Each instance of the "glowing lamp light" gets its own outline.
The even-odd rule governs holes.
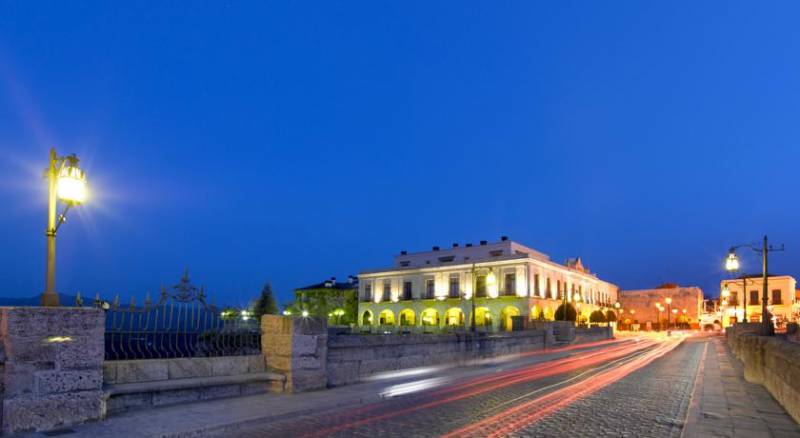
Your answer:
[[[581,299],[581,297],[579,293],[575,293],[573,297],[573,299],[575,302],[579,302]]]
[[[289,316],[293,313],[289,310],[285,310],[281,313],[285,316]]]
[[[301,314],[303,317],[307,317],[309,316],[309,312],[307,310],[303,310],[301,313]]]
[[[726,298],[730,296],[730,291],[726,285],[723,289],[721,293],[722,296]]]
[[[672,313],[675,314],[677,314],[678,310],[676,309],[672,309]]]
[[[617,301],[614,305],[615,308],[619,309],[621,306],[622,305],[618,302]]]
[[[59,173],[57,183],[57,196],[66,203],[81,204],[86,200],[88,192],[86,182],[85,172],[77,167],[76,163],[70,163],[70,165],[64,166]]]
[[[727,258],[725,262],[725,266],[726,270],[731,271],[738,271],[740,267],[740,263],[737,256],[732,249],[729,253]]]
[[[667,305],[671,304],[672,300],[672,298],[671,297],[667,297],[666,299],[665,297],[665,301]]]

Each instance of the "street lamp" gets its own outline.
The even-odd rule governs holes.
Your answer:
[[[767,303],[769,299],[768,292],[768,253],[771,251],[783,251],[785,246],[775,247],[768,244],[768,238],[765,234],[760,248],[755,244],[746,244],[734,246],[729,249],[728,257],[726,260],[726,269],[729,267],[738,269],[739,263],[736,251],[739,248],[748,248],[762,255],[762,302],[761,321],[762,325],[761,330],[761,335],[769,335],[773,334],[772,323],[768,317]]]
[[[729,253],[724,266],[734,279],[740,268],[740,261],[735,252],[732,248]],[[743,311],[744,309],[743,321],[747,321],[747,300],[746,279],[746,275],[742,274],[742,281]],[[738,298],[735,302],[735,309],[736,321],[740,323],[738,316]]]
[[[579,324],[579,313],[580,307],[581,295],[580,294],[576,292],[573,296],[573,301],[575,302],[576,312],[576,326],[580,325]]]
[[[88,194],[85,172],[78,167],[79,160],[74,154],[64,157],[58,157],[55,148],[51,148],[49,158],[49,165],[45,172],[49,187],[48,192],[48,222],[46,233],[47,247],[45,289],[41,298],[41,306],[59,306],[59,297],[55,290],[55,240],[57,231],[64,222],[69,209],[73,206],[81,205],[86,199]],[[65,203],[65,208],[61,214],[57,214],[58,199]]]
[[[656,302],[655,305],[657,307],[658,311],[658,330],[661,331],[661,313],[663,309],[660,302]]]
[[[667,327],[668,333],[669,335],[671,332],[671,323],[670,314],[672,309],[671,307],[672,299],[671,297],[667,297],[666,296],[665,301],[668,307],[667,313],[668,319]]]

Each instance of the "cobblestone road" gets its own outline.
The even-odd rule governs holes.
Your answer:
[[[484,376],[450,383],[444,387],[389,399],[364,406],[290,418],[250,425],[231,434],[240,437],[287,436],[313,436],[372,437],[379,436],[418,437],[439,436],[458,431],[457,436],[483,436],[487,435],[547,437],[570,436],[585,437],[608,436],[653,437],[679,437],[705,342],[701,340],[683,343],[664,356],[613,381],[576,400],[568,400],[570,392],[578,393],[630,363],[636,362],[653,350],[663,348],[664,342],[644,343],[619,349],[615,356],[610,347],[602,353],[581,353],[578,357],[517,370],[491,370]],[[557,402],[565,406],[534,421],[522,422],[509,431],[508,422]],[[466,430],[478,423],[486,423],[479,430]],[[509,411],[524,406],[512,415]]]

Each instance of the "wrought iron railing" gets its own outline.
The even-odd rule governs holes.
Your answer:
[[[190,283],[187,272],[179,283],[169,291],[162,286],[158,300],[154,303],[148,296],[140,307],[132,297],[129,306],[120,305],[119,295],[110,304],[96,299],[95,304],[106,309],[105,360],[153,359],[197,357],[232,356],[260,353],[260,328],[258,323],[247,310],[229,307],[223,308],[207,303],[203,288],[197,288]]]

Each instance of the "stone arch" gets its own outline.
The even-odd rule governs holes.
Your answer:
[[[478,307],[475,311],[475,326],[491,326],[493,322],[492,314],[490,309],[486,307]]]
[[[465,321],[463,312],[460,308],[456,307],[452,307],[445,312],[445,325],[450,326],[463,326]]]
[[[413,310],[407,308],[400,311],[399,316],[399,324],[402,326],[411,326],[415,325],[415,314]]]
[[[387,309],[385,309],[379,314],[378,321],[379,325],[394,325],[394,314],[391,310]]]
[[[516,316],[520,316],[520,311],[517,307],[513,306],[507,306],[501,311],[500,316],[500,320],[501,328],[506,331],[512,331],[513,327],[513,321],[512,317]]]
[[[437,310],[433,308],[428,308],[423,310],[420,316],[421,322],[423,326],[439,326],[439,315]]]
[[[368,326],[372,325],[373,321],[373,313],[369,310],[365,310],[362,314],[360,319],[362,327],[363,326]]]

